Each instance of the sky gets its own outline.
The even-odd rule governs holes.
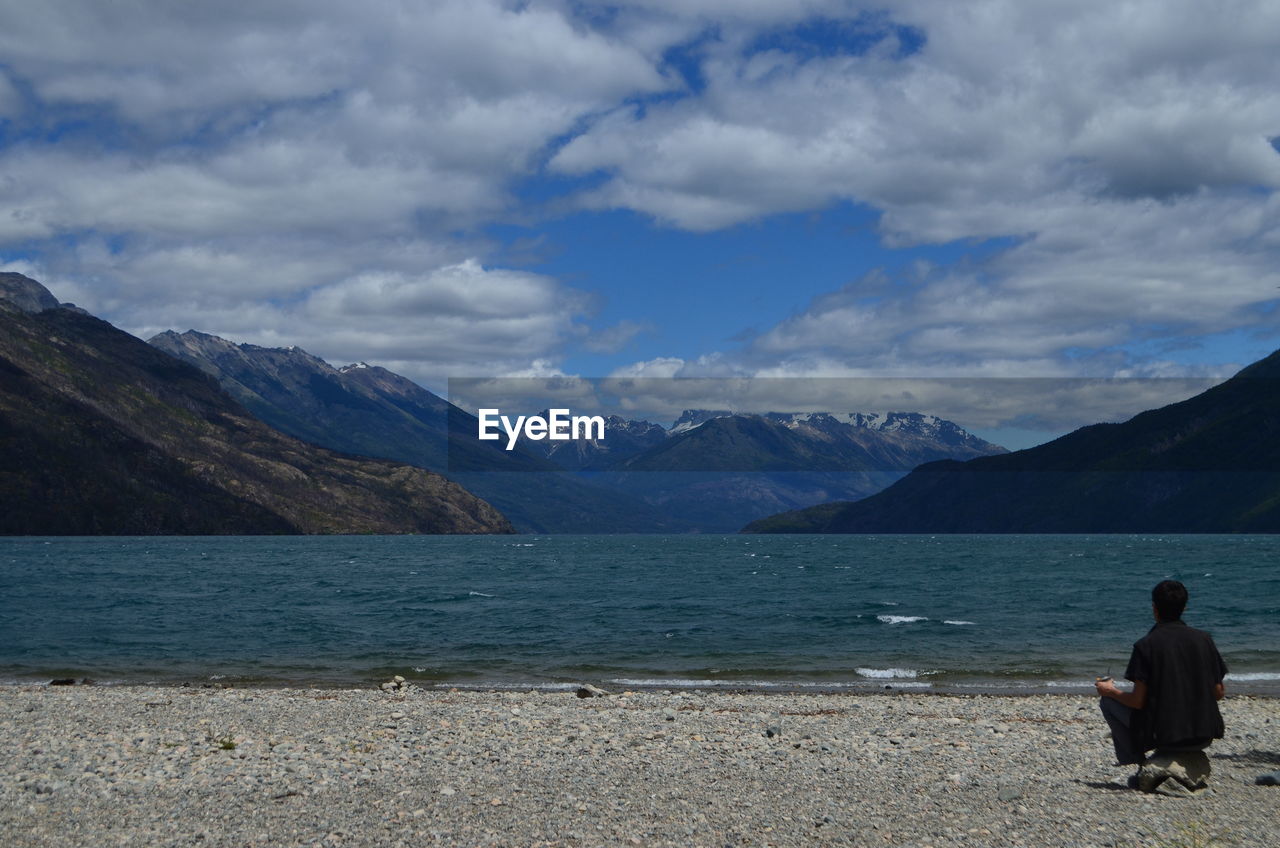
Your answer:
[[[301,347],[337,365],[360,361],[383,365],[441,392],[450,378],[782,378],[899,378],[1071,386],[995,405],[918,394],[970,429],[1010,436],[1034,412],[1040,437],[1186,395],[1186,378],[1218,380],[1280,347],[1280,4],[1269,2],[986,0],[865,3],[836,0],[640,0],[636,2],[332,0],[195,3],[0,0],[0,269],[29,274],[56,294],[141,337],[193,328],[244,343]]]

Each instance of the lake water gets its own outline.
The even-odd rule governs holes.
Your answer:
[[[1231,669],[1230,690],[1280,694],[1280,536],[758,536],[681,536],[0,538],[0,680],[12,682],[83,676],[104,682],[365,683],[400,674],[423,685],[560,687],[587,680],[607,687],[708,687],[1088,691],[1096,674],[1122,675],[1131,644],[1150,627],[1149,589],[1162,578],[1182,579],[1192,594],[1185,621],[1212,632]]]

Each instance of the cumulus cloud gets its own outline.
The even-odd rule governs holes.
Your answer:
[[[870,49],[859,55],[813,56],[773,49],[754,53],[715,51],[701,64],[707,90],[698,98],[617,110],[565,146],[550,164],[567,173],[606,172],[611,179],[584,201],[592,206],[637,208],[676,226],[708,230],[782,211],[811,208],[844,198],[867,202],[887,211],[887,231],[905,240],[935,241],[1026,232],[1015,207],[1046,195],[1076,204],[1103,194],[1163,198],[1207,188],[1280,185],[1280,159],[1267,140],[1280,130],[1280,96],[1258,70],[1280,45],[1280,37],[1258,34],[1257,23],[1277,19],[1268,4],[1235,4],[1242,31],[1223,25],[1215,10],[1187,3],[1177,29],[1185,44],[1168,34],[1170,14],[1166,4],[1075,4],[1049,9],[1028,4],[927,4],[905,5],[901,17],[928,37],[922,50],[905,58]],[[957,211],[949,229],[916,226],[916,209],[940,206]],[[982,200],[987,213],[968,217],[962,210]],[[1014,207],[998,218],[990,215],[992,201]],[[1199,24],[1205,31],[1193,38],[1184,37]]]
[[[678,357],[660,357],[654,359],[632,363],[614,370],[610,376],[621,379],[644,378],[666,379],[684,376],[685,360]]]
[[[9,127],[8,145],[0,148],[0,245],[38,253],[35,267],[49,285],[141,335],[182,324],[230,334],[239,340],[301,344],[330,357],[395,359],[413,372],[527,368],[532,361],[558,355],[566,338],[591,335],[573,323],[585,310],[585,298],[545,277],[488,267],[469,259],[486,246],[471,230],[513,209],[508,184],[537,166],[542,149],[586,116],[632,94],[659,91],[670,84],[641,50],[576,22],[559,7],[496,2],[372,3],[358,8],[340,2],[226,3],[213,7],[67,2],[24,6],[0,31],[6,71],[29,89],[38,109]],[[0,89],[0,116],[15,112],[17,93],[7,82]],[[616,343],[637,332],[624,323],[611,332]]]
[[[1105,351],[1144,339],[1205,335],[1244,328],[1266,329],[1274,319],[1266,304],[1274,302],[1280,278],[1271,234],[1280,223],[1280,204],[1242,197],[1202,198],[1172,206],[1144,201],[1101,201],[1072,211],[1070,225],[1043,231],[975,266],[932,269],[917,279],[905,279],[896,297],[883,298],[875,285],[865,289],[860,281],[814,299],[805,309],[751,339],[750,348],[756,355],[785,358],[816,354],[857,363],[863,370],[894,369],[899,362],[913,363],[918,368],[987,369],[1000,362],[1058,370],[1051,360],[1062,351]]]
[[[38,238],[76,228],[170,233],[184,237],[223,235],[235,231],[344,230],[347,234],[412,228],[421,215],[447,217],[454,228],[503,209],[507,180],[528,170],[546,141],[570,129],[581,115],[635,91],[655,90],[666,83],[635,50],[573,27],[559,14],[531,9],[512,11],[493,3],[452,3],[356,10],[345,4],[262,7],[259,3],[220,11],[212,23],[199,10],[143,3],[120,10],[90,3],[43,6],[0,32],[0,45],[13,73],[25,78],[55,120],[62,110],[88,106],[96,136],[140,132],[153,153],[86,151],[87,140],[59,145],[21,145],[5,159],[6,197],[15,211],[0,226],[0,238]]]
[[[512,187],[528,176],[570,177],[553,209],[633,209],[663,225],[700,233],[844,203],[875,210],[880,238],[891,248],[997,241],[973,260],[858,278],[788,316],[763,317],[741,348],[637,363],[618,374],[670,376],[1130,373],[1138,364],[1122,350],[1133,342],[1267,328],[1277,292],[1280,93],[1271,82],[1280,42],[1280,7],[1262,0],[1041,3],[911,0],[875,5],[848,0],[681,0],[399,3],[322,0],[204,4],[65,2],[21,5],[0,32],[0,249],[30,260],[57,292],[141,334],[186,324],[261,343],[298,343],[325,357],[395,362],[410,372],[557,373],[570,346],[612,355],[649,328],[637,319],[592,328],[592,297],[550,277],[499,267],[487,225],[540,213]]]
[[[554,354],[579,333],[575,320],[583,311],[585,296],[542,275],[504,269],[486,269],[473,258],[424,273],[368,272],[305,290],[300,297],[242,305],[232,298],[224,302],[176,300],[163,305],[122,307],[130,328],[145,337],[170,328],[176,315],[179,329],[192,327],[239,341],[269,346],[297,345],[337,365],[367,359],[437,386],[446,376],[549,374],[547,354]]]
[[[549,166],[570,175],[602,174],[604,180],[578,200],[587,208],[630,208],[668,225],[698,232],[845,201],[879,209],[881,238],[895,247],[1003,238],[1009,244],[980,262],[901,274],[887,290],[865,278],[822,296],[726,356],[755,374],[830,368],[858,373],[1113,373],[1132,364],[1117,349],[1144,339],[1193,338],[1231,330],[1264,329],[1275,317],[1280,156],[1270,140],[1280,133],[1280,98],[1265,69],[1280,48],[1280,8],[1262,2],[1236,2],[1217,9],[1194,3],[1066,4],[905,2],[879,19],[881,42],[893,40],[893,22],[922,33],[922,47],[909,55],[864,44],[862,51],[750,49],[751,39],[708,48],[700,67],[706,90],[696,97],[618,108],[561,148]],[[856,20],[866,10],[829,3],[821,12]]]

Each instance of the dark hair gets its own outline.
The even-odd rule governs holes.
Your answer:
[[[1152,591],[1152,600],[1161,621],[1174,621],[1179,620],[1188,600],[1188,591],[1181,582],[1174,580],[1165,580],[1156,585]]]

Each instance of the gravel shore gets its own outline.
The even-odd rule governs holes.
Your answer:
[[[282,846],[791,846],[795,845],[936,846],[1186,846],[1280,844],[1280,788],[1254,785],[1256,776],[1280,769],[1280,700],[1235,696],[1222,703],[1228,737],[1213,745],[1211,788],[1183,800],[1124,789],[1128,769],[1116,767],[1095,699],[1078,696],[771,694],[643,691],[579,699],[573,692],[506,692],[62,686],[0,686],[0,844],[7,846]]]

